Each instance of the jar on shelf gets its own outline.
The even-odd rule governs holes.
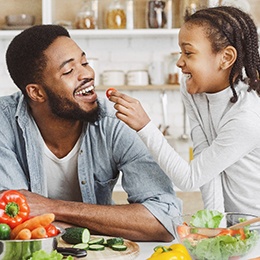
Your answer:
[[[167,23],[166,12],[165,14],[166,1],[162,0],[147,0],[146,9],[146,27],[149,28],[164,28]]]
[[[208,7],[209,4],[207,3],[210,1],[206,0],[182,0],[180,3],[180,24],[183,24],[183,20],[186,10],[187,10],[192,14],[199,10],[199,9]]]
[[[178,68],[176,64],[179,58],[179,55],[181,55],[177,52],[173,52],[172,54],[171,52],[170,60],[168,66],[168,84],[179,84],[180,69]]]
[[[96,14],[94,9],[93,11],[93,4],[97,1],[89,0],[84,0],[83,3],[83,4],[79,12],[77,13],[75,23],[75,28],[78,29],[95,29],[96,27]]]
[[[126,19],[125,2],[121,0],[111,0],[109,4],[106,11],[106,25],[107,29],[126,29]]]

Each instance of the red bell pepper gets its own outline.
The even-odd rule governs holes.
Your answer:
[[[23,222],[28,218],[30,211],[29,204],[28,206],[27,201],[24,195],[19,192],[15,190],[8,190],[3,192],[0,196],[0,223],[5,223],[9,225],[12,229]]]

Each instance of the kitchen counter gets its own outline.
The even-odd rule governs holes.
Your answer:
[[[172,243],[168,243],[152,242],[142,242],[136,243],[139,245],[140,251],[139,255],[134,259],[137,260],[145,260],[150,257],[153,252],[153,250],[156,246],[160,245],[164,245],[167,246],[178,242],[174,241]],[[255,250],[250,253],[247,257],[241,258],[239,260],[260,260],[260,240],[255,248]]]

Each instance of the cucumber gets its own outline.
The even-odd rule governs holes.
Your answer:
[[[87,243],[81,243],[73,245],[73,248],[77,248],[87,250],[89,246],[89,244]]]
[[[105,246],[100,244],[93,244],[88,246],[90,247],[87,249],[91,250],[96,251],[101,251],[105,249]]]
[[[116,238],[111,238],[106,240],[108,246],[111,247],[113,245],[123,245],[124,243],[124,239],[120,237],[114,237]]]
[[[88,243],[89,245],[96,244],[103,244],[104,242],[104,238],[100,237],[102,238],[95,238],[91,239]]]
[[[114,245],[111,246],[112,250],[119,251],[124,251],[128,248],[127,247],[126,245],[116,245],[118,244]]]
[[[70,244],[88,243],[90,239],[90,232],[87,228],[79,227],[69,227],[71,228],[66,228],[65,231],[66,231],[64,235],[62,235],[62,239],[66,242]]]

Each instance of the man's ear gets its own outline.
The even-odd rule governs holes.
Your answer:
[[[222,57],[220,63],[221,63],[220,65],[221,69],[227,69],[231,67],[235,62],[237,58],[237,50],[232,46],[228,46],[223,50],[222,55]]]
[[[44,90],[43,90],[41,85],[37,84],[28,84],[26,87],[26,91],[31,100],[37,102],[44,102],[46,99],[45,93]]]

